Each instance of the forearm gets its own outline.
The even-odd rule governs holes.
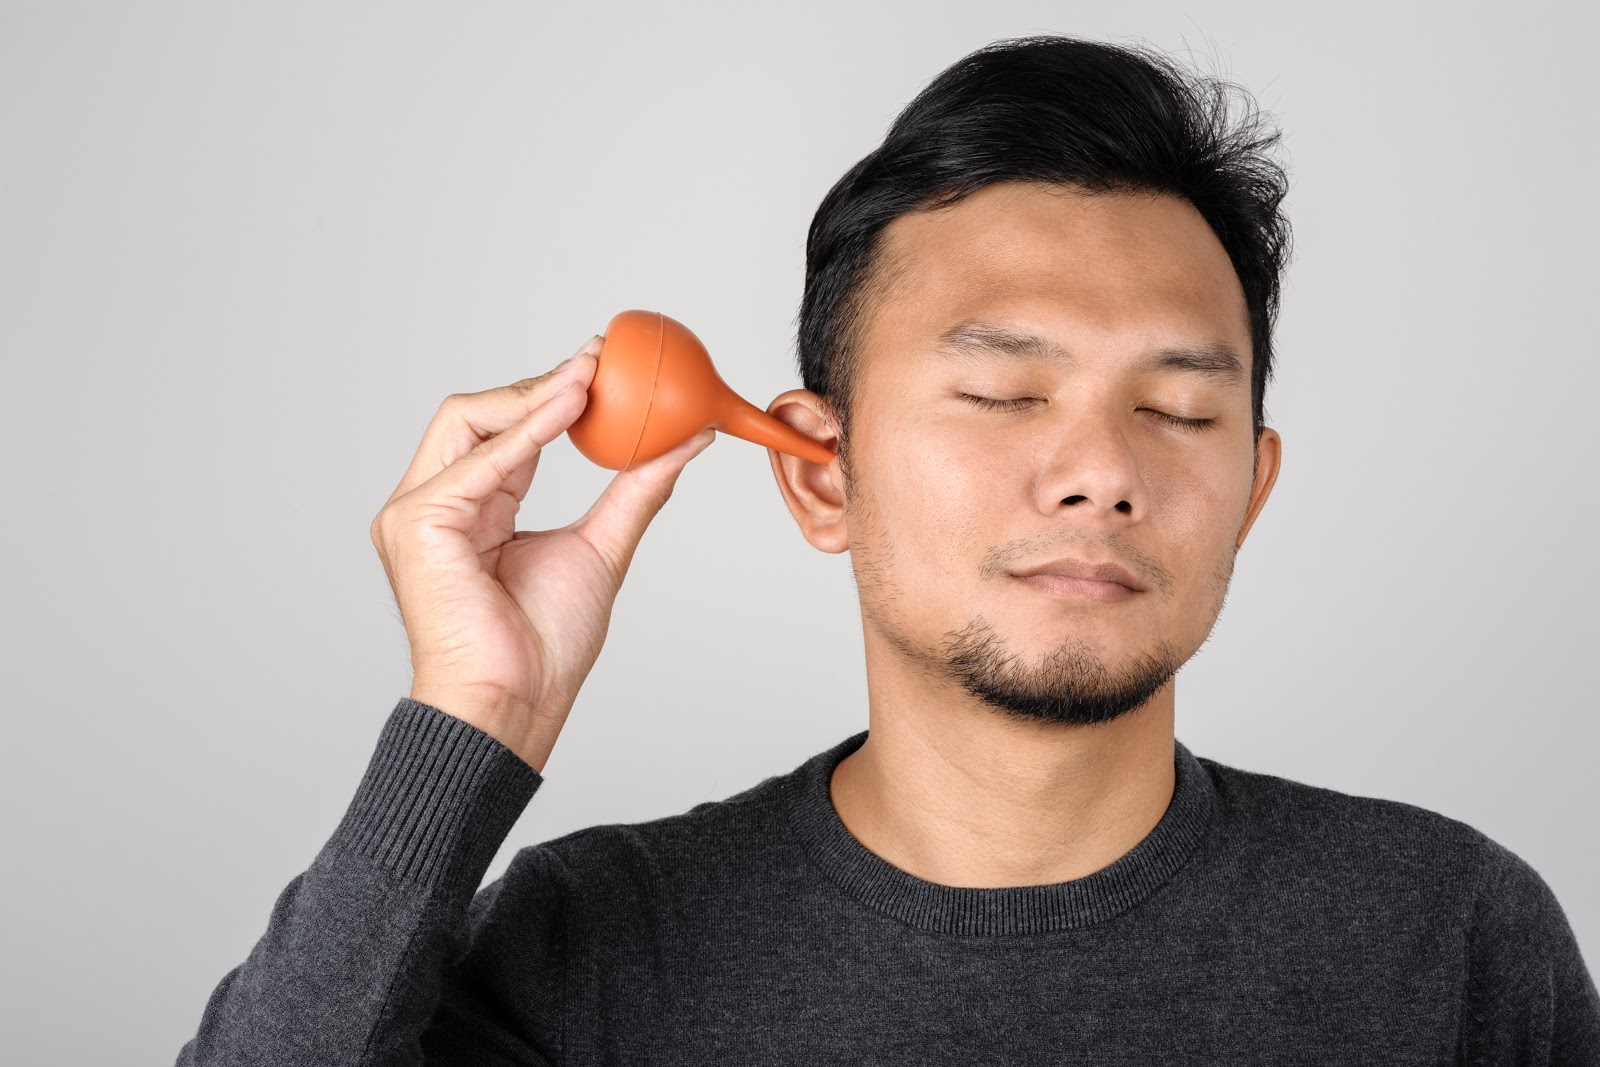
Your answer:
[[[266,931],[244,962],[221,980],[204,1009],[198,1033],[179,1053],[179,1067],[215,1064],[421,1064],[420,1037],[437,1006],[449,965],[466,950],[468,905],[495,853],[542,779],[533,769],[480,730],[406,699],[391,713],[355,797],[336,830],[307,870],[290,882],[276,902]]]

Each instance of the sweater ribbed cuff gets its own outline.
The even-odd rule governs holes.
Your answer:
[[[401,697],[386,722],[356,794],[323,852],[364,855],[396,873],[400,878],[439,896],[469,895],[476,890],[501,844],[543,780],[542,775],[491,735],[428,704]]]

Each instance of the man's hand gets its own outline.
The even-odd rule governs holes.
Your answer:
[[[568,362],[537,377],[476,393],[450,395],[440,404],[405,475],[371,525],[371,537],[385,568],[407,631],[414,674],[410,697],[468,722],[496,738],[541,772],[580,687],[600,654],[615,599],[642,534],[669,497],[682,468],[716,437],[710,428],[647,464],[617,474],[585,516],[559,530],[515,531],[514,518],[530,487],[543,446],[565,431],[584,409],[602,339],[596,336]]]

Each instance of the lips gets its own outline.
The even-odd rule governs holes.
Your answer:
[[[1136,592],[1145,590],[1145,586],[1136,579],[1130,571],[1113,562],[1095,564],[1069,557],[1046,562],[1026,569],[1012,572],[1016,577],[1030,577],[1042,575],[1054,575],[1062,578],[1077,579],[1116,584]]]

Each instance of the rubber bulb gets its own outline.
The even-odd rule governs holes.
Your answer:
[[[706,427],[819,464],[832,462],[834,452],[741,398],[719,377],[703,344],[685,325],[659,312],[626,309],[613,317],[606,329],[585,409],[567,429],[568,437],[583,455],[601,467],[619,471],[646,463],[686,441]]]

